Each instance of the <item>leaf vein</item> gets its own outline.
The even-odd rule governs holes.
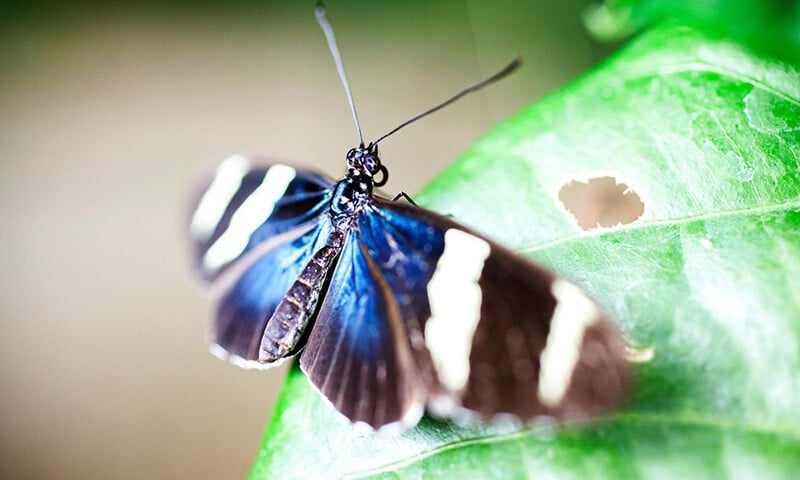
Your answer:
[[[609,234],[627,231],[634,231],[652,227],[681,225],[700,220],[720,218],[728,216],[786,210],[800,208],[800,197],[796,197],[783,203],[764,205],[756,207],[720,211],[688,216],[657,220],[636,222],[615,227],[583,231],[536,245],[532,245],[516,248],[517,252],[523,254],[531,253],[572,241],[586,238],[599,237]]]
[[[701,416],[686,415],[644,414],[637,412],[625,414],[617,414],[606,417],[604,423],[609,424],[613,423],[648,424],[654,425],[667,423],[684,427],[701,427],[725,431],[737,431],[765,435],[776,435],[787,436],[794,440],[800,441],[800,428],[782,428],[776,425],[767,425],[747,424],[735,421]],[[540,435],[535,427],[502,434],[491,435],[460,440],[437,446],[400,460],[366,470],[345,475],[341,478],[355,480],[365,478],[383,473],[391,472],[446,452],[452,450],[474,445],[486,445]],[[579,425],[586,422],[576,422],[573,426]]]
[[[714,73],[750,84],[797,106],[800,106],[800,99],[794,97],[771,86],[756,78],[719,66],[701,62],[688,62],[661,66],[659,67],[658,71],[654,72],[644,68],[639,71],[632,69],[622,73],[619,77],[622,82],[626,82],[644,79],[659,76],[701,71],[705,72]]]

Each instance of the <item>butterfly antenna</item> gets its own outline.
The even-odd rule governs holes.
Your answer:
[[[518,57],[497,73],[463,90],[447,100],[436,106],[428,110],[417,115],[401,124],[371,143],[372,145],[376,145],[381,141],[408,125],[451,104],[466,95],[479,90],[507,76],[521,66],[522,63],[521,58]]]
[[[343,64],[340,52],[337,45],[333,29],[327,17],[326,10],[322,3],[318,1],[315,11],[316,17],[319,24],[322,29],[325,36],[341,80],[345,89],[348,100],[356,126],[359,139],[359,145],[362,146],[364,145],[362,133],[355,106],[349,82],[346,75]]]

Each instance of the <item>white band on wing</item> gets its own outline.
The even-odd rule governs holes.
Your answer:
[[[491,248],[488,242],[473,235],[451,228],[445,232],[444,250],[437,263],[436,269],[427,287],[431,316],[425,326],[425,341],[439,376],[440,381],[453,392],[460,392],[466,385],[470,370],[469,358],[472,341],[480,316],[482,300],[482,292],[478,283],[486,260],[489,256]]]
[[[554,407],[563,400],[579,358],[584,336],[586,329],[598,320],[600,315],[596,305],[577,287],[564,279],[557,279],[552,284],[551,291],[557,302],[554,310],[546,343],[540,359],[540,372],[538,390],[538,398],[543,405]]]
[[[277,164],[268,169],[261,183],[236,211],[231,218],[229,226],[207,251],[203,258],[203,267],[210,270],[216,270],[237,257],[244,251],[253,232],[269,218],[276,204],[285,193],[288,186],[297,174],[294,168],[285,165]]]
[[[240,155],[234,155],[226,159],[217,167],[214,179],[202,196],[191,220],[190,229],[192,236],[202,239],[212,234],[222,218],[228,205],[240,187],[243,179],[250,168],[248,159]]]

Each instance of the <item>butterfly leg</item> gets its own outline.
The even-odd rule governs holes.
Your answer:
[[[410,203],[415,206],[417,206],[416,202],[407,194],[403,191],[401,191],[395,195],[392,199],[392,201],[396,201],[400,199],[400,198],[404,198]]]
[[[259,352],[259,363],[269,363],[278,360],[292,353],[296,348],[307,326],[315,311],[319,296],[330,269],[342,248],[343,236],[341,232],[335,231],[331,235],[326,244],[312,256],[275,310],[268,322],[263,335]]]

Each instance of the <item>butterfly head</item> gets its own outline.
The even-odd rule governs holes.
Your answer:
[[[381,187],[388,181],[388,172],[385,166],[383,166],[378,155],[377,144],[371,143],[365,147],[363,144],[358,147],[349,150],[346,157],[349,175],[362,175],[371,178],[375,186]],[[379,180],[374,177],[381,173],[381,177]]]

